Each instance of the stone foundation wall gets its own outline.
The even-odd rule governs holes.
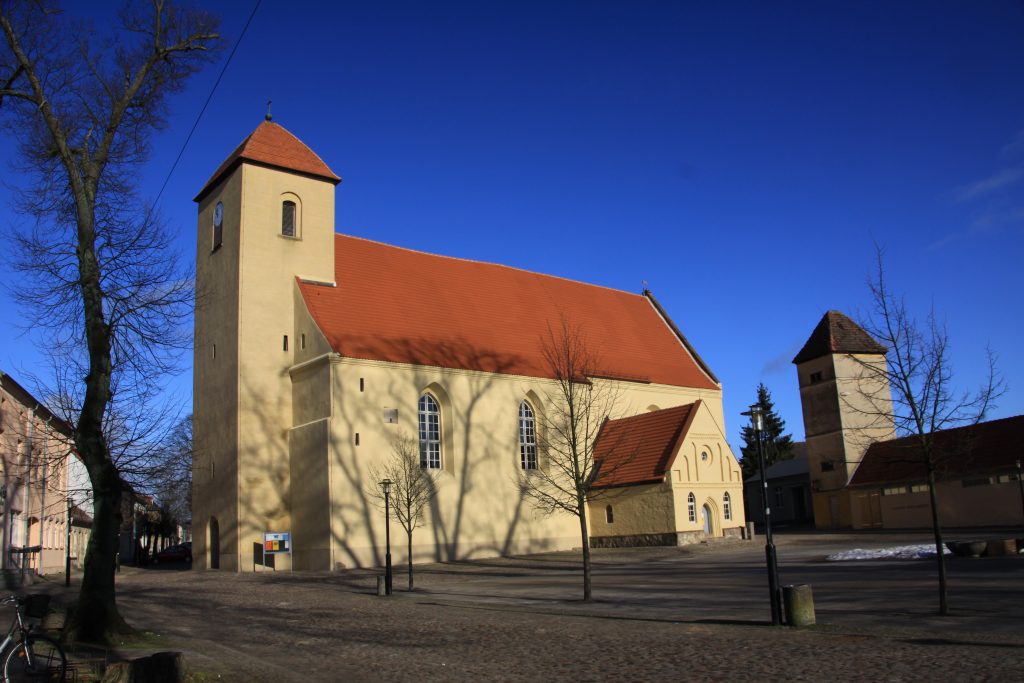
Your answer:
[[[646,547],[655,546],[676,546],[676,534],[669,533],[661,534],[645,534],[590,537],[590,544],[592,548]]]
[[[724,528],[722,537],[707,537],[703,530],[656,534],[643,534],[612,536],[594,536],[590,538],[590,544],[592,548],[648,547],[653,546],[682,546],[710,541],[711,542],[729,539],[743,539],[743,527]]]

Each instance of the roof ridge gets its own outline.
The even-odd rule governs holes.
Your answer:
[[[619,423],[646,418],[670,411],[684,409],[689,409],[702,399],[695,399],[693,402],[676,406],[672,406],[667,408],[661,408],[657,410],[650,410],[616,418],[607,418],[612,422]]]
[[[481,260],[435,253],[413,248],[393,244],[369,238],[339,232],[335,232],[335,237],[341,237],[359,240],[387,247],[438,258],[482,265],[487,265],[537,276],[545,277],[590,287],[598,288],[622,294],[639,297],[643,297],[643,293],[637,294],[605,285],[590,283],[562,276],[550,274],[510,265]]]

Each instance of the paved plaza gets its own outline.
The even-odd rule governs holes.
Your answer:
[[[396,568],[395,594],[388,599],[374,596],[376,572],[239,574],[168,569],[125,569],[119,577],[119,605],[130,624],[152,633],[153,648],[185,650],[191,668],[211,680],[266,681],[786,680],[956,681],[1024,679],[1024,557],[949,558],[951,617],[937,617],[934,560],[869,560],[827,563],[823,556],[834,551],[927,542],[927,535],[874,534],[780,535],[778,540],[782,583],[812,583],[819,625],[803,630],[770,627],[762,539],[704,547],[595,550],[594,602],[582,603],[577,553],[561,553],[417,567],[415,593],[405,593],[403,567]]]

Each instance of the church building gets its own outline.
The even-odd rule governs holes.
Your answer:
[[[568,319],[601,362],[601,372],[586,381],[614,387],[619,397],[600,437],[615,432],[634,445],[635,458],[594,484],[617,493],[590,505],[590,529],[595,545],[680,544],[711,537],[736,536],[745,525],[740,468],[726,441],[721,384],[649,291],[636,294],[499,265],[424,253],[335,232],[335,187],[341,180],[313,151],[283,127],[267,119],[232,152],[198,193],[194,381],[193,550],[195,567],[253,571],[267,563],[262,551],[265,533],[288,534],[290,555],[276,555],[276,569],[334,570],[383,564],[386,525],[372,473],[391,456],[394,440],[402,434],[418,440],[422,466],[432,470],[437,492],[414,536],[414,561],[445,561],[580,547],[579,521],[572,515],[542,515],[522,493],[522,481],[547,463],[537,448],[536,427],[552,404],[555,383],[543,353],[543,338]],[[396,563],[405,561],[405,543],[391,540]]]

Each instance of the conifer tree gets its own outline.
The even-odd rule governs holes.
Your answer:
[[[779,461],[793,458],[793,443],[790,435],[783,434],[785,427],[785,422],[775,411],[770,392],[764,384],[760,383],[757,389],[757,402],[760,406],[763,414],[764,429],[762,433],[766,468]],[[743,428],[741,435],[745,444],[741,447],[742,456],[741,466],[744,479],[758,473],[757,447],[754,429],[748,425]]]

